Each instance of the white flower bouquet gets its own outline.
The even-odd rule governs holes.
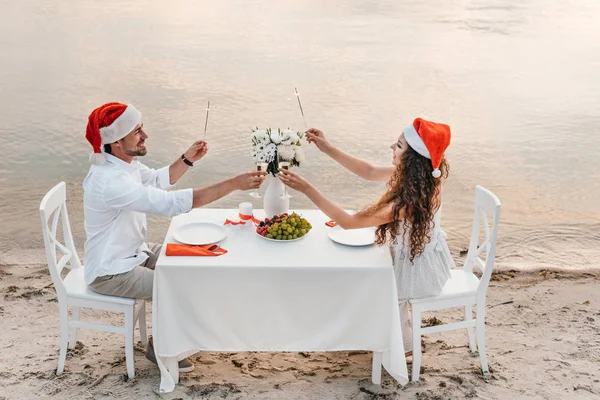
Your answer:
[[[289,162],[293,166],[299,166],[304,160],[304,155],[301,148],[301,140],[303,137],[303,133],[288,129],[283,130],[279,129],[261,129],[257,128],[251,132],[252,150],[252,156],[256,164],[263,163],[268,163],[267,171],[274,175],[278,172],[279,162],[284,160]]]

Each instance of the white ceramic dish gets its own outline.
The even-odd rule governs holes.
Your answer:
[[[284,243],[288,242],[292,242],[296,241],[301,240],[306,237],[309,233],[308,231],[304,236],[299,237],[295,239],[287,240],[279,240],[268,238],[259,234],[255,231],[256,235],[262,238],[262,239],[274,242],[284,242]]]
[[[208,222],[192,222],[180,226],[173,231],[173,238],[177,241],[181,243],[193,245],[203,245],[216,243],[221,241],[227,237],[226,229],[221,225]]]
[[[345,230],[339,226],[335,226],[329,231],[328,235],[330,239],[339,244],[350,246],[366,246],[374,244],[375,240],[375,228],[373,227],[359,229]]]

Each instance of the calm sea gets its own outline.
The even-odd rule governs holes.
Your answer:
[[[0,2],[0,264],[41,261],[43,245],[38,212],[39,203],[45,192],[62,179],[68,183],[68,205],[77,246],[84,247],[81,183],[87,172],[89,147],[83,135],[90,110],[107,101],[132,102],[143,112],[150,154],[142,161],[155,168],[171,162],[203,133],[206,101],[212,104],[207,138],[211,153],[181,180],[179,188],[210,184],[252,167],[248,136],[252,126],[304,128],[293,91],[298,86],[308,125],[323,129],[334,145],[374,163],[390,164],[389,144],[396,139],[402,127],[418,116],[450,124],[454,135],[448,154],[452,172],[446,186],[443,224],[456,257],[468,243],[475,185],[480,183],[497,194],[503,204],[497,265],[507,268],[591,268],[600,266],[600,169],[596,163],[600,138],[600,4],[597,0],[467,1],[338,0],[326,1],[247,0],[199,1],[132,0],[93,2],[20,0]],[[362,207],[375,201],[384,189],[383,184],[365,183],[310,147],[306,148],[307,162],[299,170],[321,190],[346,208]],[[161,240],[169,223],[167,218],[149,218],[150,240]],[[235,207],[239,202],[253,200],[245,193],[236,193],[215,203],[214,207]],[[297,193],[292,199],[292,208],[312,207],[310,202]]]

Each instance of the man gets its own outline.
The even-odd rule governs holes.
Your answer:
[[[86,237],[84,261],[86,282],[92,290],[102,294],[148,300],[152,299],[154,268],[162,245],[146,245],[146,213],[164,216],[176,216],[219,199],[236,190],[246,190],[259,187],[267,174],[263,172],[247,172],[210,186],[172,191],[165,190],[177,182],[191,166],[208,152],[208,144],[203,141],[197,141],[171,165],[157,170],[151,169],[135,159],[147,154],[145,141],[149,137],[144,130],[141,113],[132,106],[113,102],[97,108],[89,115],[86,136],[95,151],[90,157],[92,165],[83,183],[84,195],[84,212]],[[180,362],[180,371],[185,372],[193,371],[193,364],[186,359]],[[151,340],[147,350],[147,358],[156,363]]]

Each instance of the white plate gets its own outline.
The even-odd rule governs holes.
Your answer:
[[[365,246],[372,245],[375,241],[375,228],[373,227],[359,229],[345,230],[339,226],[335,226],[330,231],[328,235],[331,240],[340,244],[351,246]]]
[[[292,242],[300,240],[307,236],[310,231],[308,232],[303,236],[299,237],[295,239],[287,240],[279,240],[268,238],[257,233],[255,229],[255,234],[265,240],[276,242]]]
[[[200,245],[213,244],[223,240],[227,236],[226,229],[222,226],[214,223],[204,222],[193,222],[180,226],[173,231],[173,238],[177,241],[181,243],[193,245]]]

